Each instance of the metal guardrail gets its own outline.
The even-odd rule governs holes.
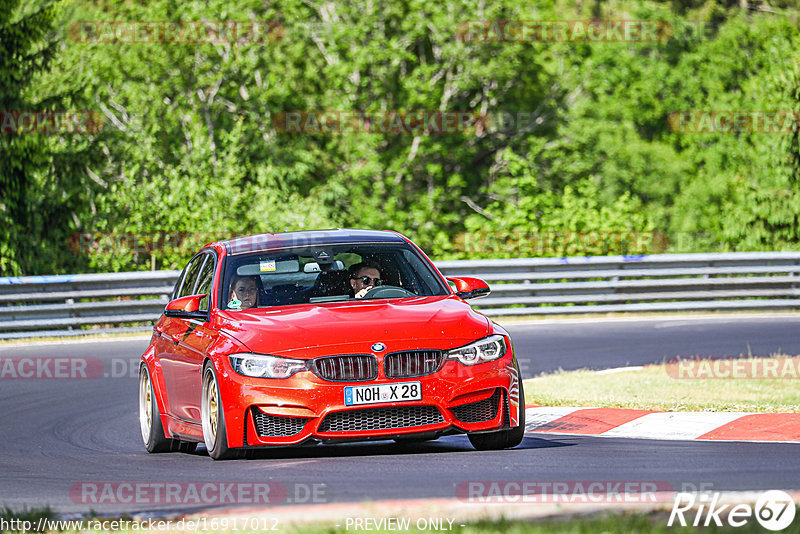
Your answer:
[[[443,261],[435,263],[445,276],[470,276],[482,278],[491,284],[493,294],[472,303],[485,314],[491,316],[569,314],[643,311],[766,310],[790,310],[800,308],[800,252],[758,252],[752,253],[677,254],[622,256]],[[86,324],[100,328],[96,331],[121,330],[120,326],[153,321],[161,314],[180,271],[141,272],[0,278],[0,338],[82,334]],[[150,330],[149,326],[125,326],[124,330]]]
[[[85,334],[87,330],[80,328],[88,324],[99,328],[90,332],[129,331],[149,331],[153,326],[126,327],[120,330],[119,325],[128,325],[132,323],[153,322],[162,313],[181,270],[110,273],[17,277],[0,278],[0,338],[16,338],[40,336],[59,336]]]
[[[596,313],[642,311],[765,310],[788,310],[800,308],[800,252],[749,252],[741,253],[683,254],[519,259],[505,260],[468,260],[436,263],[447,276],[476,276],[489,282],[493,294],[476,302],[484,314],[492,316]]]

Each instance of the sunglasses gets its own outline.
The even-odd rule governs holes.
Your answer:
[[[373,278],[366,276],[362,276],[364,277],[355,277],[351,279],[356,280],[361,280],[364,285],[370,285],[379,286],[382,284],[382,280],[379,278]]]

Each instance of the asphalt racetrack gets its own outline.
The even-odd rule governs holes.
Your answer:
[[[732,490],[800,489],[800,444],[659,441],[539,434],[528,436],[516,450],[476,452],[464,436],[448,436],[433,442],[401,445],[389,442],[332,445],[267,451],[250,460],[213,462],[200,446],[196,453],[148,455],[141,444],[137,416],[137,379],[134,367],[149,340],[140,339],[1,346],[0,357],[93,357],[104,361],[105,376],[88,379],[0,379],[3,439],[0,445],[0,504],[16,508],[48,505],[61,512],[101,513],[137,512],[158,514],[211,507],[163,502],[122,502],[91,504],[79,489],[91,485],[136,483],[203,482],[238,483],[271,482],[287,488],[283,504],[310,503],[309,487],[318,487],[317,499],[335,502],[420,498],[457,498],[457,488],[469,481],[631,481],[665,483],[676,489]],[[646,319],[546,321],[508,324],[526,378],[547,371],[587,367],[599,369],[658,362],[676,356],[767,355],[778,351],[800,355],[800,315],[720,316]]]

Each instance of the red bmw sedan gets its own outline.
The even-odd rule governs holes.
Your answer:
[[[524,392],[509,333],[466,304],[465,300],[490,293],[486,283],[476,278],[444,278],[424,253],[408,239],[394,231],[332,230],[264,234],[212,243],[200,250],[185,267],[162,316],[155,323],[152,341],[142,357],[139,378],[139,420],[145,448],[150,452],[191,451],[202,441],[213,459],[244,457],[249,450],[277,446],[295,446],[354,440],[427,440],[450,434],[466,433],[473,446],[482,450],[514,447],[522,441],[524,430]]]

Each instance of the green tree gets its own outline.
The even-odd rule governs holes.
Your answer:
[[[796,136],[741,133],[686,134],[669,130],[668,116],[682,110],[797,110],[798,29],[791,3],[736,2],[645,0],[594,2],[500,0],[488,6],[457,0],[434,3],[415,0],[332,2],[238,0],[124,2],[77,0],[58,10],[28,11],[15,1],[1,29],[12,37],[18,24],[36,24],[40,33],[24,30],[24,39],[6,37],[2,43],[19,51],[3,55],[4,109],[86,108],[103,115],[104,128],[91,136],[2,136],[4,158],[1,244],[4,272],[29,273],[181,267],[192,250],[213,238],[246,233],[341,226],[398,229],[436,257],[465,256],[459,236],[487,233],[663,232],[673,251],[750,250],[798,247],[796,179],[800,155]],[[488,42],[464,40],[459,24],[467,20],[511,20],[648,19],[667,21],[674,31],[671,39],[658,42]],[[467,111],[491,119],[475,131],[451,133],[283,133],[276,123],[282,112],[293,111]],[[97,43],[65,30],[77,21],[271,21],[282,25],[282,38],[263,43],[132,42],[110,38]],[[121,245],[128,233],[154,237],[180,232],[194,236],[180,247],[155,250]],[[72,254],[63,243],[77,231],[117,235],[96,244],[105,254]],[[625,252],[627,245],[593,243],[591,253]],[[51,38],[47,28],[63,29],[67,39]],[[37,97],[33,87],[47,87],[50,100]],[[497,122],[502,114],[517,119],[508,126]]]
[[[9,0],[0,4],[0,108],[3,112],[5,129],[0,135],[0,273],[7,275],[32,274],[62,270],[80,270],[84,265],[80,259],[67,250],[69,234],[78,228],[81,213],[90,210],[96,184],[89,183],[84,169],[93,157],[91,141],[82,135],[29,133],[15,122],[19,112],[81,111],[79,93],[80,83],[65,72],[54,68],[58,52],[64,45],[55,31],[61,5],[53,1],[31,6],[16,0]]]

